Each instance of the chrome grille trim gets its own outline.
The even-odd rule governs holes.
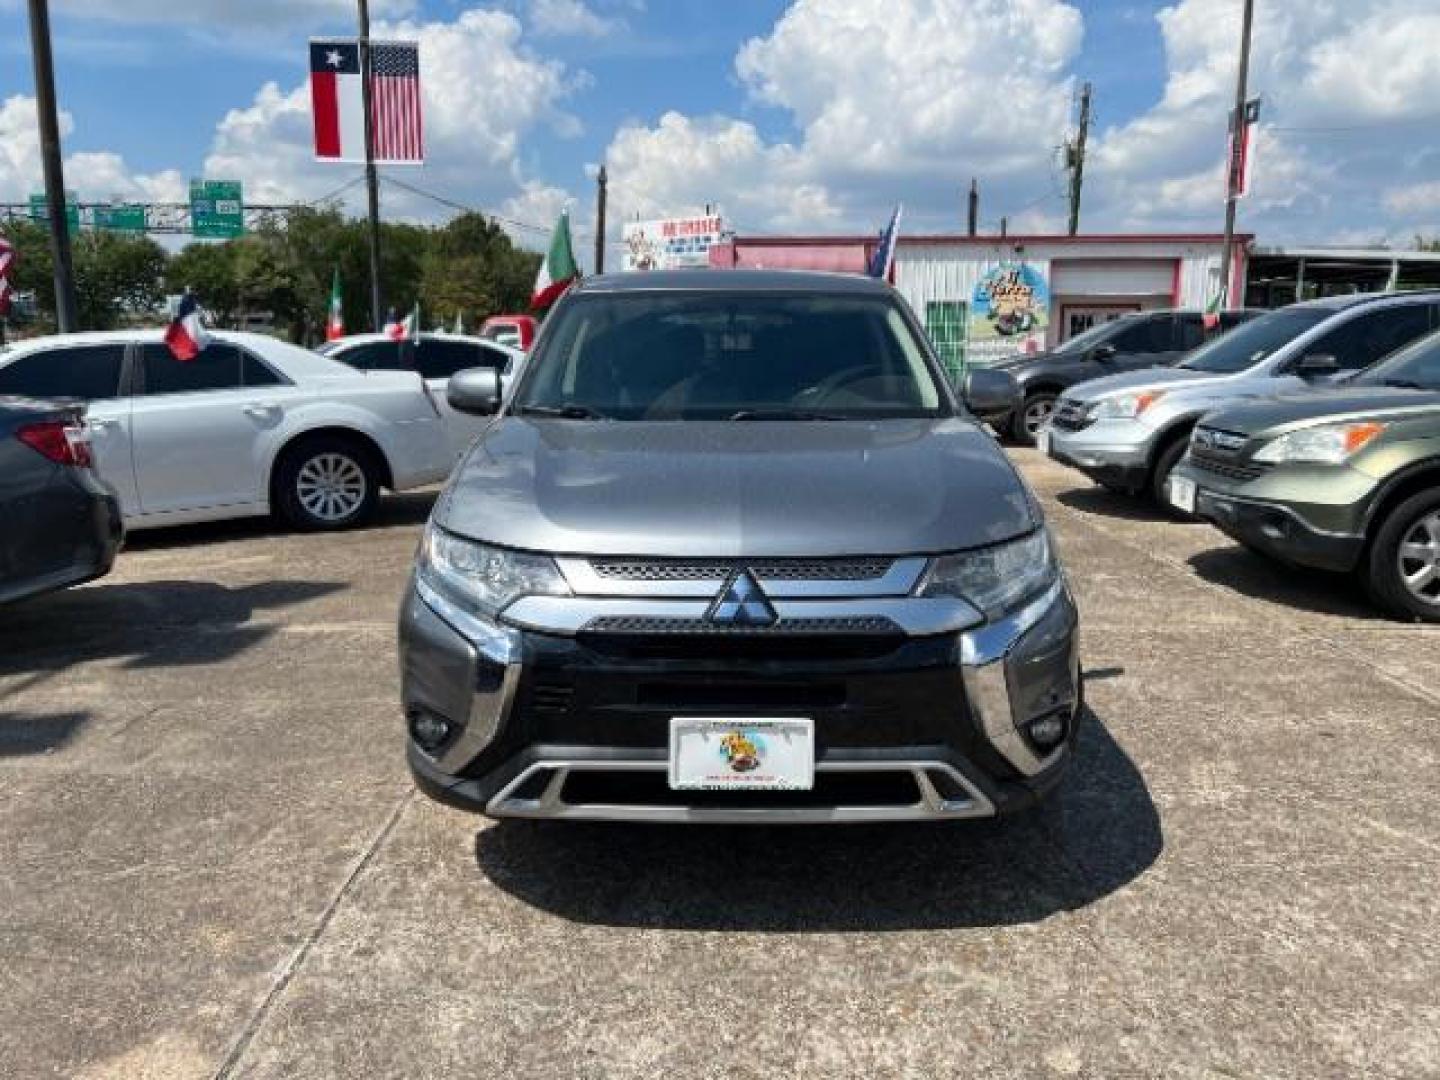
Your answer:
[[[889,618],[878,616],[782,619],[768,626],[743,626],[717,625],[703,620],[641,616],[610,616],[595,619],[581,628],[581,634],[651,635],[757,636],[762,637],[801,635],[903,635],[902,629]]]
[[[769,599],[872,597],[904,597],[911,593],[929,564],[925,556],[782,559],[771,558],[653,559],[594,557],[560,557],[555,560],[574,594],[583,597],[714,598],[734,572],[749,569]]]

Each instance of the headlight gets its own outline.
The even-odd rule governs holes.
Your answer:
[[[1052,554],[1047,531],[1041,528],[1021,539],[984,549],[943,556],[934,560],[917,593],[924,597],[956,597],[970,602],[992,619],[1001,616],[1041,592],[1055,581],[1058,569]]]
[[[1092,419],[1135,419],[1166,395],[1164,391],[1146,391],[1142,392],[1121,394],[1100,398],[1090,407],[1089,414]]]
[[[1304,462],[1328,464],[1342,464],[1386,431],[1387,424],[1371,422],[1355,423],[1324,425],[1294,431],[1270,441],[1253,456],[1256,461],[1274,464],[1293,462]]]
[[[459,537],[431,524],[427,527],[422,542],[417,570],[421,578],[451,601],[471,612],[487,615],[498,613],[521,597],[531,595],[571,595],[568,587],[552,558],[500,549]]]

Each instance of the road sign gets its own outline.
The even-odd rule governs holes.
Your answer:
[[[94,227],[98,230],[145,233],[146,229],[146,214],[144,205],[132,205],[98,206],[94,208]]]
[[[192,180],[190,188],[192,234],[197,237],[214,238],[235,238],[244,234],[242,186],[239,182]]]
[[[69,232],[73,235],[79,232],[79,210],[76,196],[74,192],[66,192],[66,216]],[[33,194],[29,196],[30,215],[31,219],[37,221],[49,221],[47,197],[42,194]]]

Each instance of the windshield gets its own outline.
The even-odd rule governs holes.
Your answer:
[[[1334,312],[1321,308],[1295,308],[1275,311],[1245,323],[1191,353],[1176,367],[1218,374],[1233,374],[1252,367],[1301,334],[1328,318]]]
[[[1440,391],[1440,333],[1429,335],[1396,352],[1381,362],[1363,371],[1349,381],[1354,385],[1377,386],[1391,386],[1412,389]]]
[[[864,419],[942,415],[945,399],[916,336],[897,305],[887,297],[677,292],[577,296],[558,310],[517,396],[513,412],[624,420],[735,419]]]
[[[1120,328],[1134,321],[1138,316],[1128,315],[1105,322],[1098,323],[1064,342],[1055,350],[1056,354],[1068,355],[1085,350],[1109,337]]]

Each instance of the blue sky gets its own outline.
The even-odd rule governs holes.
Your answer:
[[[535,221],[588,199],[587,165],[607,159],[621,213],[682,212],[712,200],[749,228],[778,231],[870,228],[900,199],[917,228],[955,228],[960,191],[972,173],[982,176],[984,220],[1007,214],[1034,228],[1056,227],[1063,212],[1055,151],[1066,135],[1079,82],[1095,84],[1087,225],[1131,229],[1219,228],[1218,172],[1238,27],[1239,0],[841,0],[374,0],[378,21],[422,41],[431,160],[424,169],[396,174],[453,199]],[[53,0],[57,70],[74,186],[85,198],[163,196],[188,176],[227,170],[273,198],[313,198],[349,175],[309,163],[302,111],[307,37],[353,29],[348,0],[196,0],[178,9],[164,0]],[[1417,138],[1440,113],[1403,72],[1434,65],[1411,51],[1440,29],[1432,0],[1358,0],[1350,5],[1261,2],[1255,75],[1269,126],[1258,162],[1262,177],[1241,221],[1276,241],[1398,242],[1440,220],[1440,162]],[[33,84],[22,0],[0,2],[0,199],[19,199],[39,181],[24,118]],[[440,213],[438,207],[398,195],[391,208],[405,217]]]

